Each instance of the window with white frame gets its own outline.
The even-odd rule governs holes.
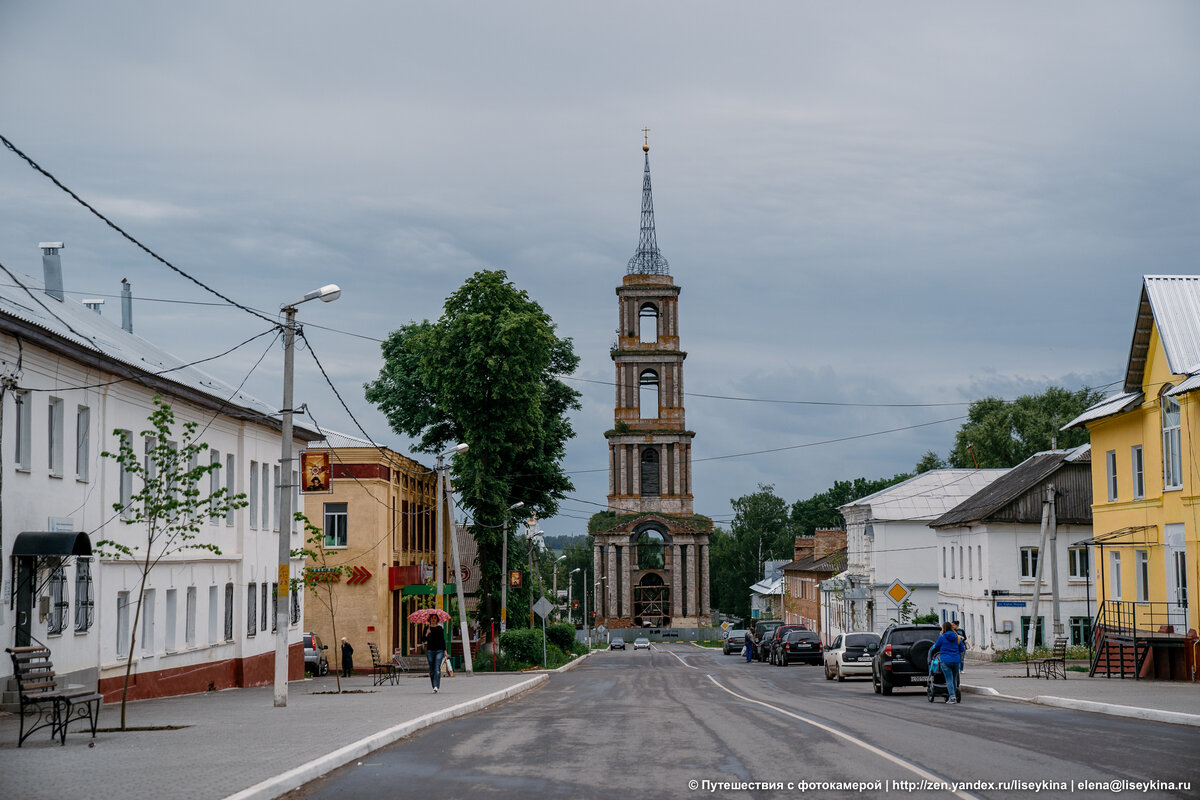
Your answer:
[[[1116,501],[1118,494],[1117,471],[1117,459],[1115,450],[1110,450],[1105,453],[1107,498],[1110,501]]]
[[[325,547],[348,547],[348,514],[347,503],[324,503],[324,524],[325,538],[324,543]]]
[[[1144,603],[1149,601],[1148,551],[1144,550],[1135,550],[1136,601]]]
[[[50,571],[48,586],[50,605],[50,616],[48,624],[48,633],[52,635],[59,635],[66,629],[69,609],[69,602],[65,569],[61,566],[57,566]]]
[[[1075,580],[1086,580],[1089,576],[1089,555],[1087,545],[1075,546],[1068,548],[1068,556],[1069,578]]]
[[[119,657],[123,657],[128,655],[130,616],[129,591],[119,591],[117,595],[117,623],[115,627],[116,637],[116,651]]]
[[[196,646],[196,587],[188,587],[184,611],[184,644],[193,648]]]
[[[32,414],[31,399],[29,393],[25,391],[15,391],[14,395],[15,411],[15,440],[14,465],[17,470],[27,472],[31,470],[32,462],[31,441],[32,435]]]
[[[1180,403],[1172,397],[1164,395],[1161,398],[1162,403],[1163,477],[1164,481],[1164,489],[1178,489],[1182,487],[1181,424]]]
[[[94,620],[94,609],[93,584],[90,558],[78,558],[76,565],[75,611],[75,632],[80,633],[90,629]]]
[[[271,514],[271,500],[272,496],[271,487],[271,469],[269,464],[264,463],[262,466],[262,483],[261,502],[262,506],[261,529],[265,531],[270,530]]]
[[[119,468],[119,500],[122,507],[121,516],[127,519],[131,517],[133,512],[131,507],[133,492],[133,473],[122,464]],[[132,445],[132,431],[122,430],[118,432],[118,452]]]
[[[234,640],[234,611],[235,589],[233,582],[229,582],[225,584],[224,623],[224,640],[228,642]]]
[[[941,549],[942,561],[942,576],[943,578],[947,577],[947,549],[944,545]]]
[[[974,580],[974,562],[973,558],[974,554],[971,548],[967,545],[967,565],[968,567],[967,576],[969,580]]]
[[[273,633],[277,632],[277,620],[278,614],[276,613],[278,596],[278,583],[274,582],[271,586],[270,618],[271,622],[271,630]]]
[[[251,460],[249,470],[249,482],[248,505],[249,526],[254,529],[258,528],[259,466],[257,461]]]
[[[1121,553],[1118,551],[1110,551],[1110,572],[1109,576],[1110,590],[1110,599],[1114,601],[1120,601],[1122,596],[1121,593]]]
[[[1034,580],[1036,576],[1039,552],[1039,547],[1020,547],[1020,567],[1022,580]]]
[[[157,476],[157,462],[154,456],[154,452],[157,445],[156,437],[150,436],[146,436],[144,440],[144,454],[143,477],[146,482],[153,481]]]
[[[277,531],[281,531],[280,520],[281,493],[280,470],[280,466],[273,466],[273,473],[274,484],[273,489],[273,502],[274,508],[273,517],[274,525],[273,530]]]
[[[177,589],[168,587],[165,594],[165,615],[164,648],[165,652],[173,652],[176,648],[177,615]]]
[[[1133,498],[1136,500],[1145,498],[1144,462],[1142,445],[1136,445],[1131,448],[1132,481],[1133,485]]]
[[[977,561],[979,568],[979,579],[982,580],[984,579],[984,568],[982,554],[982,545],[977,545]]]
[[[960,578],[965,577],[965,573],[963,568],[964,564],[964,560],[963,553],[965,548],[961,544],[958,548],[958,573]]]
[[[153,654],[155,650],[155,589],[147,589],[142,596],[142,607],[140,613],[142,626],[141,635],[142,652],[146,654]]]
[[[210,465],[215,467],[209,474],[210,479],[209,496],[210,497],[209,506],[210,512],[215,511],[216,507],[216,502],[214,498],[218,495],[221,487],[221,478],[220,474],[221,458],[220,452],[214,449],[210,451]],[[216,524],[217,522],[216,518],[210,516],[209,523]]]
[[[265,631],[267,629],[269,604],[268,595],[268,584],[264,581],[261,586],[262,601],[261,606],[261,629]]]
[[[247,636],[254,637],[257,632],[257,582],[251,582],[248,584],[247,599]]]
[[[298,588],[291,591],[291,604],[290,625],[294,626],[299,623],[301,616],[300,596]]]
[[[219,641],[220,631],[220,619],[219,594],[217,586],[214,584],[209,586],[208,599],[208,643],[213,646]]]
[[[90,408],[86,406],[78,406],[76,416],[76,433],[75,466],[76,479],[85,482],[90,480]]]
[[[234,454],[227,454],[226,458],[225,477],[226,499],[228,502],[234,497],[236,490],[236,460]],[[233,526],[235,521],[235,508],[231,503],[227,508],[225,520],[227,526]]]
[[[62,399],[57,397],[50,397],[48,406],[47,445],[49,472],[52,477],[62,477],[64,466],[64,403]]]

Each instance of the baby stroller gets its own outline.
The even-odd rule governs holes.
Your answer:
[[[945,680],[945,676],[941,669],[941,661],[940,654],[936,654],[930,661],[929,672],[929,679],[927,683],[927,699],[932,704],[937,697],[945,698],[948,702],[949,696]],[[956,688],[956,702],[961,702],[961,685]]]

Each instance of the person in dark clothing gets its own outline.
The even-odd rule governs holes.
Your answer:
[[[341,637],[341,659],[342,677],[348,678],[352,675],[353,669],[353,648],[346,637]]]
[[[429,625],[424,640],[427,660],[429,665],[431,682],[434,693],[438,693],[440,687],[441,667],[445,654],[446,646],[444,630],[440,625]]]
[[[953,630],[951,622],[942,622],[942,632],[930,650],[930,656],[940,655],[941,669],[945,679],[948,696],[947,703],[952,704],[957,703],[958,687],[958,675],[962,660],[963,647],[957,633]]]

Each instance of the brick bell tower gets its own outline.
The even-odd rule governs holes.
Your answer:
[[[618,299],[617,341],[611,352],[616,374],[614,428],[605,433],[609,452],[608,511],[593,517],[595,573],[603,585],[597,589],[597,623],[612,628],[641,627],[696,628],[709,626],[709,535],[712,521],[693,513],[691,446],[695,433],[686,429],[683,387],[683,364],[687,353],[680,349],[678,305],[679,293],[656,241],[647,140],[644,144],[644,168],[639,245],[616,292]]]

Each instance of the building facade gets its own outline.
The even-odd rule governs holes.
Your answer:
[[[816,529],[813,536],[797,536],[794,547],[794,560],[782,567],[784,584],[783,599],[783,619],[786,624],[803,624],[810,630],[821,632],[824,643],[831,641],[833,637],[828,635],[822,613],[822,584],[844,569],[846,565],[846,532],[840,529]]]
[[[645,154],[640,243],[617,293],[618,301],[617,339],[611,352],[616,374],[614,428],[606,432],[609,454],[608,510],[593,517],[589,528],[594,535],[594,567],[597,578],[596,622],[611,628],[640,627],[700,627],[709,625],[709,537],[712,521],[693,513],[691,442],[695,434],[685,427],[683,364],[687,354],[680,348],[679,293],[656,243],[647,144]]]
[[[340,658],[339,638],[345,637],[354,649],[356,668],[370,668],[369,644],[376,644],[382,655],[417,653],[418,627],[406,620],[413,611],[433,606],[437,535],[435,471],[403,455],[360,438],[327,431],[324,439],[308,446],[309,453],[328,452],[330,463],[330,490],[326,493],[305,493],[303,500],[306,517],[323,531],[323,559],[310,557],[305,564],[311,570],[327,570],[328,579],[310,589],[306,629],[319,634],[330,646],[331,669]],[[455,576],[463,570],[454,566],[449,536],[443,536],[444,593],[453,597]]]
[[[1194,598],[1198,579],[1198,528],[1195,513],[1200,487],[1196,466],[1195,428],[1200,404],[1200,276],[1144,276],[1122,390],[1094,405],[1067,426],[1086,426],[1091,436],[1095,560],[1096,648],[1102,659],[1097,671],[1179,678],[1191,676],[1194,656],[1189,632],[1200,629],[1200,615]],[[1113,659],[1105,653],[1111,643]]]
[[[64,295],[58,243],[46,243],[47,281],[16,274],[17,286],[0,286],[0,507],[0,563],[4,596],[0,618],[9,646],[41,642],[51,648],[58,678],[67,683],[95,686],[110,700],[120,697],[132,633],[136,633],[129,697],[135,699],[273,682],[280,491],[295,491],[296,475],[280,475],[281,428],[276,409],[195,368],[133,333],[130,301],[120,325]],[[141,480],[102,453],[119,451],[122,438],[141,454],[154,446],[154,439],[143,436],[157,395],[172,407],[178,430],[193,422],[208,449],[203,457],[220,467],[195,488],[204,496],[219,488],[247,496],[248,505],[221,518],[202,521],[196,541],[219,550],[185,549],[166,555],[150,572],[144,591],[139,594],[140,566],[131,558],[101,557],[98,542],[107,539],[145,553],[145,526],[126,523],[131,497],[141,489]],[[302,593],[294,593],[287,625],[291,678],[304,675],[301,641]],[[297,424],[293,444],[297,449],[317,434]],[[6,685],[13,666],[6,658],[0,664],[0,686]],[[299,527],[284,524],[294,548],[300,545]]]

